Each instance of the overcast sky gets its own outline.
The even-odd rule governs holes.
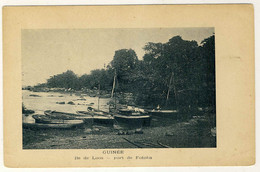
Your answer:
[[[142,49],[147,42],[160,42],[164,43],[174,36],[180,35],[185,40],[194,40],[199,43],[204,39],[214,34],[214,28],[154,28],[152,29],[70,29],[66,29],[22,30],[22,61],[23,85],[34,85],[38,83],[44,83],[51,76],[67,71],[68,69],[73,71],[79,76],[86,73],[89,74],[91,70],[99,68],[100,69],[104,67],[104,64],[108,64],[113,58],[115,51],[119,49],[127,49],[132,48],[136,53],[139,59],[142,59],[144,52]]]

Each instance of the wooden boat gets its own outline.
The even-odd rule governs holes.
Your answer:
[[[104,124],[111,124],[111,126],[114,122],[114,117],[110,114],[107,112],[102,111],[100,110],[96,110],[96,109],[92,111],[78,111],[76,112],[80,115],[91,115],[93,119],[94,124],[95,123]]]
[[[151,116],[163,117],[164,118],[178,119],[180,114],[179,115],[178,110],[161,109],[160,108],[159,104],[157,108],[158,109],[146,110]],[[170,92],[173,86],[174,94],[175,95],[174,98],[177,105],[178,103],[177,104],[178,100],[178,97],[177,99],[176,92],[177,92],[174,80],[174,73],[172,70],[171,76],[169,82],[169,84],[166,98],[165,107],[167,107],[169,99],[170,93]]]
[[[163,118],[167,117],[165,118],[172,118],[177,119],[178,115],[178,111],[176,110],[158,110],[152,109],[154,110],[145,110],[152,116],[163,117]]]
[[[126,109],[120,109],[119,108],[118,113],[114,114],[114,118],[117,122],[117,123],[130,126],[140,126],[138,127],[146,126],[150,126],[151,122],[151,116],[145,113],[144,113],[137,111]]]
[[[35,119],[35,123],[39,123],[52,124],[63,124],[67,123],[66,124],[78,122],[82,121],[84,120],[74,119],[69,119],[63,120],[65,119],[59,119],[57,118],[44,115],[33,115],[31,116]]]
[[[84,124],[84,121],[82,120],[63,120],[63,124],[61,121],[57,123],[23,123],[23,128],[40,129],[70,129],[80,127]]]
[[[32,115],[32,117],[35,121],[35,123],[44,123],[48,124],[52,123],[56,124],[54,123],[63,123],[61,122],[65,120],[61,119],[54,119],[56,118],[52,119],[52,118],[45,115]]]
[[[116,90],[115,92],[116,87],[117,73],[115,69],[115,71],[113,85],[111,93],[111,98],[115,97],[114,98],[115,100],[115,104],[114,108],[110,108],[109,110],[114,113],[113,114],[115,122],[115,125],[119,125],[129,129],[136,128],[142,128],[142,126],[150,126],[151,122],[151,116],[145,113],[146,112],[141,112],[141,110],[136,110],[132,108],[132,109],[127,108],[123,109],[118,109],[117,107],[116,94]]]
[[[54,119],[67,120],[76,120],[74,119],[82,120],[86,123],[90,123],[93,122],[93,117],[91,115],[87,114],[80,114],[68,113],[55,111],[47,110],[48,111],[44,111],[44,114],[49,117],[53,119],[56,118]]]

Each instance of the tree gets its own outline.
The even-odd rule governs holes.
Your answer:
[[[78,89],[85,88],[92,89],[100,87],[101,90],[112,90],[113,80],[116,71],[117,81],[117,92],[133,93],[137,105],[149,106],[154,108],[158,105],[173,109],[177,108],[180,110],[198,106],[215,107],[215,36],[213,35],[202,41],[200,45],[195,41],[183,40],[181,36],[174,36],[165,43],[158,43],[148,42],[144,47],[145,53],[142,60],[138,60],[137,56],[134,50],[130,49],[122,49],[115,51],[113,59],[109,65],[103,69],[92,70],[90,74],[85,74],[79,77],[76,74],[69,70],[61,74],[55,75],[48,79],[47,84],[48,87],[57,87]]]
[[[138,63],[138,59],[136,54],[134,50],[130,49],[123,49],[115,51],[115,54],[111,64],[112,69],[116,71],[117,78],[118,82],[118,91],[127,91],[131,90],[131,78],[133,74],[134,73]]]
[[[191,89],[192,83],[191,85],[190,79],[191,79],[190,75],[192,75],[193,61],[196,57],[196,50],[198,46],[197,41],[188,41],[184,40],[179,36],[175,36],[166,43],[147,43],[144,48],[145,54],[143,60],[144,64],[143,71],[144,75],[148,77],[147,83],[144,85],[147,85],[146,91],[157,97],[152,100],[157,100],[153,103],[157,103],[163,106],[167,105],[171,108],[177,108],[178,104],[183,106],[187,104],[182,100],[178,100],[185,95],[180,96],[181,92]],[[166,103],[166,99],[168,100]]]
[[[54,88],[56,87],[69,89],[70,88],[75,89],[79,89],[78,81],[78,77],[77,76],[73,71],[69,70],[67,70],[67,71],[61,74],[55,75],[48,79],[47,82],[48,87],[54,87]]]
[[[215,86],[216,88],[215,81],[215,35],[213,35],[208,38],[204,39],[201,43],[201,45],[199,48],[200,59],[201,67],[201,81],[200,94],[199,98],[202,106],[206,106],[206,107],[210,106],[214,106],[214,108],[216,103]]]

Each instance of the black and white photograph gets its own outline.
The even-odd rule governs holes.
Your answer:
[[[76,29],[21,29],[22,81],[22,141],[23,149],[118,149],[173,148],[217,148],[216,131],[216,89],[215,56],[215,27],[191,27],[175,28],[98,28]]]

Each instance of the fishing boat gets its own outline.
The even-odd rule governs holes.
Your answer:
[[[53,124],[57,124],[70,123],[74,123],[76,121],[84,121],[82,120],[72,118],[62,119],[49,116],[43,115],[32,115],[32,117],[35,121],[35,123]]]
[[[131,127],[136,127],[136,128],[144,126],[150,126],[151,122],[151,116],[144,112],[134,110],[130,109],[118,109],[118,113],[115,113],[114,116],[115,121],[120,125],[125,125]]]
[[[145,110],[152,116],[167,118],[172,118],[177,119],[178,115],[178,111],[176,110],[164,110],[158,109],[155,109],[151,110]]]
[[[119,108],[119,110],[117,106],[116,95],[116,82],[117,78],[116,69],[115,71],[113,85],[111,93],[111,98],[114,98],[115,99],[114,108],[110,108],[110,112],[113,112],[114,119],[115,121],[115,125],[119,124],[118,125],[123,127],[124,128],[132,129],[135,128],[141,128],[144,126],[150,126],[151,122],[151,116],[147,114],[144,110],[128,106],[125,108]]]
[[[47,110],[48,111],[44,111],[44,114],[49,117],[53,119],[56,118],[54,119],[67,120],[76,120],[74,119],[82,120],[86,123],[93,123],[93,117],[91,115],[87,114],[80,114],[68,113],[55,111]]]
[[[95,123],[100,124],[104,124],[113,125],[114,123],[114,118],[110,113],[103,111],[99,109],[100,95],[100,83],[98,87],[99,88],[98,91],[98,95],[97,93],[98,99],[98,109],[95,109],[91,107],[88,107],[87,111],[77,111],[77,114],[82,116],[87,115],[88,115],[92,116],[94,124]]]
[[[65,123],[62,121],[75,120],[74,118],[67,118],[63,119],[65,118],[61,119],[45,115],[32,115],[32,117],[35,121],[35,123],[44,123],[48,124],[52,123],[56,124],[54,123]]]
[[[78,111],[76,112],[80,115],[91,115],[93,119],[94,124],[95,123],[102,124],[106,124],[113,125],[114,121],[114,117],[110,113],[103,111],[91,108],[92,109],[88,108],[88,111]]]
[[[178,119],[180,114],[179,115],[178,110],[171,109],[167,109],[167,107],[169,103],[168,103],[170,95],[170,92],[173,86],[174,94],[174,96],[176,104],[178,104],[177,99],[176,92],[177,94],[177,92],[174,81],[174,72],[172,72],[171,75],[169,82],[169,83],[166,99],[165,103],[165,107],[161,109],[159,104],[156,109],[149,110],[145,110],[152,116],[162,117],[165,118]]]
[[[70,129],[80,127],[84,124],[84,121],[82,120],[63,120],[63,122],[59,121],[60,122],[56,121],[58,123],[23,123],[23,128],[40,129]]]

